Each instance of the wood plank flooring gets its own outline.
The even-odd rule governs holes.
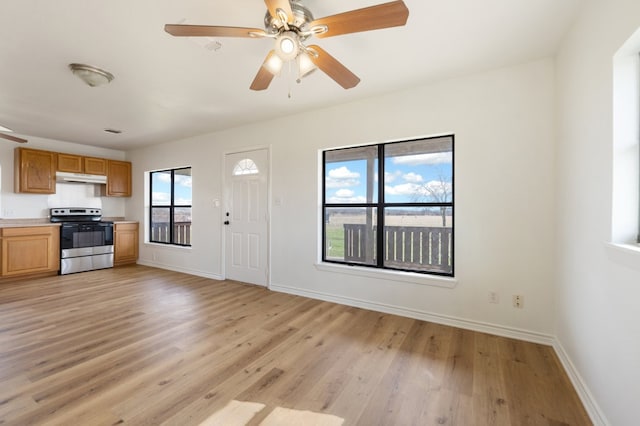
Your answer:
[[[0,425],[200,425],[232,401],[259,403],[265,405],[247,424],[258,425],[279,407],[338,416],[347,425],[583,425],[591,424],[567,377],[550,347],[279,293],[231,281],[218,281],[141,266],[132,266],[84,273],[0,284]]]

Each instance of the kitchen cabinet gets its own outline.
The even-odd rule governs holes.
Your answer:
[[[107,196],[126,197],[130,197],[132,194],[131,163],[132,162],[112,160],[107,160],[107,179],[106,192],[103,194]]]
[[[0,229],[0,239],[1,265],[0,274],[2,278],[11,277],[27,276],[36,274],[55,273],[59,270],[60,230],[59,226],[28,226],[24,227],[9,227]]]
[[[78,155],[58,153],[57,156],[57,171],[76,173],[83,173],[84,169],[83,164],[83,157]]]
[[[118,266],[132,263],[136,263],[138,259],[139,225],[137,222],[114,222],[114,266]]]
[[[55,193],[56,153],[48,151],[23,148],[16,148],[14,158],[14,189],[16,193],[24,193],[51,194]]]
[[[83,157],[84,173],[88,174],[103,175],[107,175],[107,160],[102,158],[88,157]]]
[[[101,191],[103,196],[122,197],[130,197],[132,193],[132,166],[131,162],[92,157],[86,157],[78,155],[23,148],[16,148],[14,164],[14,185],[16,193],[54,194],[56,189],[56,171],[75,173],[80,173],[107,176],[107,184],[102,187]]]
[[[107,175],[107,160],[102,158],[88,157],[78,155],[62,153],[57,153],[57,171],[75,173],[80,173],[100,175]]]

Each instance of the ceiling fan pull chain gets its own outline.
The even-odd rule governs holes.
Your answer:
[[[294,77],[292,71],[292,67],[291,63],[294,61],[288,61],[288,79],[287,77],[288,85],[288,98],[291,99],[292,97],[292,83],[291,85],[292,80]]]

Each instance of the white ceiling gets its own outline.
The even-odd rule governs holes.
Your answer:
[[[122,150],[179,139],[274,117],[364,98],[445,78],[538,59],[552,55],[585,0],[405,0],[410,12],[407,26],[340,36],[312,41],[325,49],[362,79],[356,88],[344,90],[319,70],[298,84],[285,72],[274,80],[268,90],[258,93],[248,88],[273,42],[269,39],[225,38],[206,41],[220,42],[219,48],[211,50],[203,46],[203,39],[173,37],[163,31],[164,23],[177,23],[254,27],[261,28],[266,10],[263,0],[93,0],[3,0],[0,24],[0,124],[13,129],[19,135],[36,136]],[[305,0],[305,4],[317,18],[382,3],[387,0]],[[115,79],[110,85],[91,88],[72,75],[67,66],[73,62],[91,64],[115,74]],[[124,133],[117,135],[104,133],[105,128],[121,129]]]

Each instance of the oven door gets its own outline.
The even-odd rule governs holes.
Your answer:
[[[82,222],[78,223],[68,222],[61,224],[61,238],[60,275],[113,267],[114,250],[113,243],[113,222]]]
[[[62,251],[69,249],[75,249],[105,246],[113,246],[113,224],[110,222],[80,222],[78,223],[63,223],[61,226],[61,238],[60,242]]]

